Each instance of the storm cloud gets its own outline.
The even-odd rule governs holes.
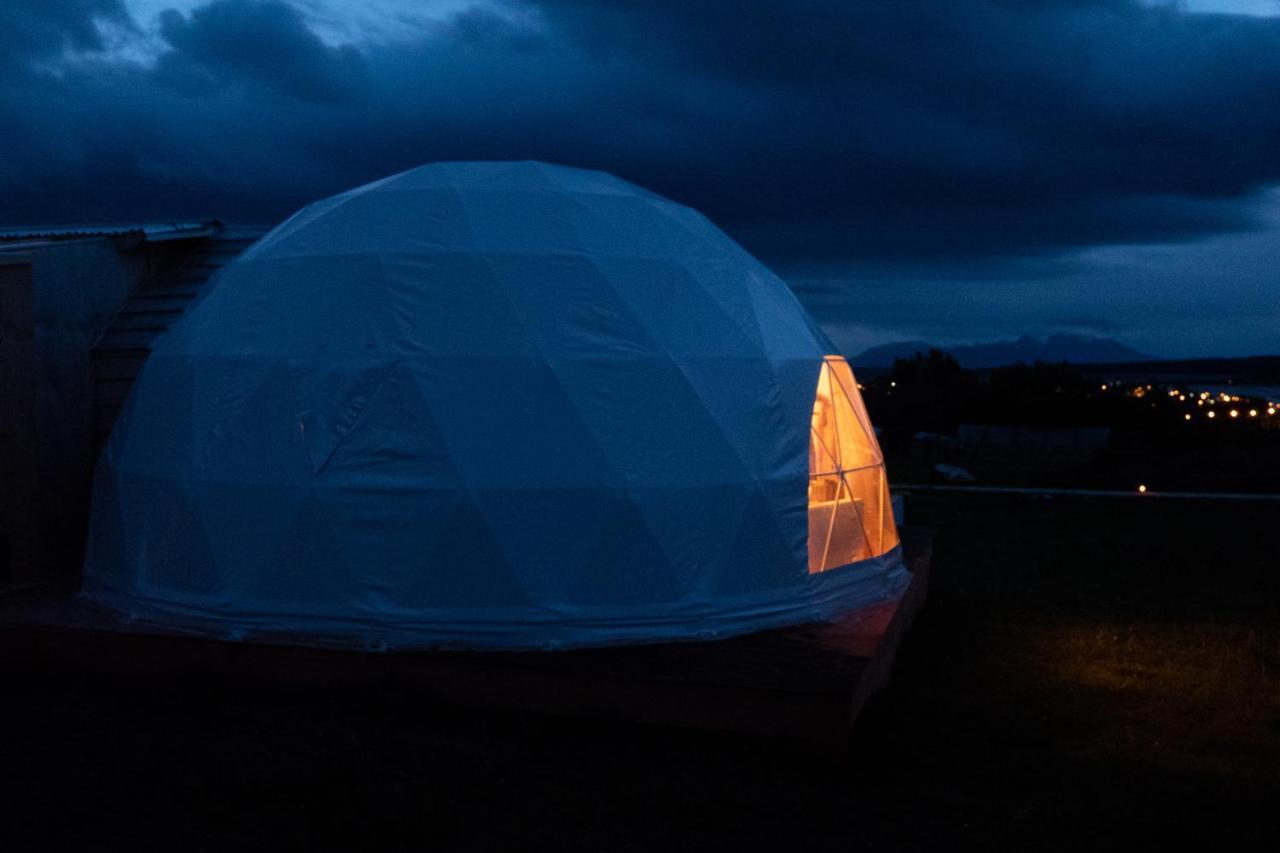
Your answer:
[[[211,215],[239,221],[272,222],[317,197],[423,162],[442,159],[533,158],[606,169],[703,210],[763,257],[820,288],[870,264],[982,264],[989,280],[1010,263],[1058,264],[1062,255],[1099,246],[1189,241],[1263,228],[1269,220],[1265,189],[1280,181],[1280,19],[1188,13],[1171,6],[1126,0],[904,0],[893,2],[618,0],[453,3],[431,19],[408,22],[391,37],[340,44],[319,36],[300,7],[273,0],[219,0],[142,19],[117,0],[10,0],[0,12],[5,44],[0,60],[0,219],[9,223]]]

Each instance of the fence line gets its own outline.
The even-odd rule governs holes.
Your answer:
[[[1145,499],[1181,499],[1204,500],[1280,502],[1280,494],[1221,493],[1217,492],[1160,492],[1154,491],[1077,489],[923,484],[891,484],[891,492],[944,492],[1075,497],[1103,497]]]

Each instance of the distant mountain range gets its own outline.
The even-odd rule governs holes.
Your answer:
[[[966,369],[982,369],[1022,363],[1029,364],[1039,361],[1055,363],[1064,362],[1079,364],[1150,361],[1149,356],[1111,339],[1061,334],[1042,339],[1026,335],[1013,341],[952,346],[941,346],[922,341],[899,342],[872,347],[854,358],[851,362],[855,368],[888,368],[896,359],[913,357],[917,353],[925,353],[934,348],[948,352]]]

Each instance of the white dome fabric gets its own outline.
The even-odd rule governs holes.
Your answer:
[[[235,637],[256,636],[381,648],[528,648],[712,638],[823,618],[898,594],[906,580],[898,549],[830,571],[809,572],[808,507],[811,423],[819,374],[832,347],[783,282],[698,213],[605,174],[534,162],[425,165],[303,208],[225,269],[208,297],[168,332],[148,360],[99,462],[83,596],[138,619]]]

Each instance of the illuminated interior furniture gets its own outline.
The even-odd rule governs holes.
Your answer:
[[[811,420],[809,459],[809,571],[814,574],[887,553],[899,542],[890,502],[883,458],[850,366],[839,356],[826,356],[821,368]]]

